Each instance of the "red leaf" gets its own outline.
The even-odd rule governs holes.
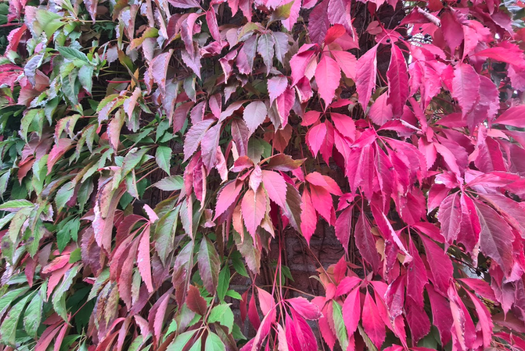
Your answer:
[[[478,297],[473,294],[469,291],[465,290],[471,299],[476,309],[477,314],[478,318],[478,331],[480,328],[482,333],[483,339],[483,345],[485,349],[489,348],[492,340],[493,328],[493,324],[491,314],[486,305],[478,299]]]
[[[446,345],[450,341],[452,337],[451,330],[453,323],[453,319],[449,304],[447,300],[441,295],[435,292],[431,285],[427,285],[426,288],[429,298],[431,306],[433,319],[433,324],[435,325],[439,332],[442,345]]]
[[[362,316],[362,323],[365,331],[367,335],[371,340],[377,348],[380,348],[386,336],[385,327],[383,321],[379,315],[378,309],[375,303],[369,293],[367,291],[363,307]]]
[[[283,177],[278,173],[270,171],[264,170],[262,172],[262,181],[270,199],[282,208],[285,209],[286,207],[286,198],[287,188],[286,183]]]
[[[391,58],[389,68],[387,72],[388,84],[389,89],[388,92],[388,98],[387,102],[392,106],[392,110],[394,117],[400,117],[403,113],[403,109],[409,96],[407,67],[405,58],[400,48],[395,45],[392,45],[391,54]]]
[[[344,323],[346,328],[349,335],[353,334],[357,329],[359,321],[361,317],[361,313],[360,294],[361,294],[358,287],[349,293],[343,305],[342,310]]]
[[[462,110],[462,115],[466,116],[467,114],[478,101],[480,96],[479,92],[480,86],[480,77],[471,65],[461,63],[456,66],[454,73],[454,78],[452,82],[452,96],[457,99]]]
[[[259,187],[256,193],[251,188],[246,192],[243,198],[241,206],[243,219],[247,229],[250,234],[255,238],[256,231],[261,222],[265,215],[267,210],[267,201],[265,193],[263,188]]]
[[[430,329],[430,322],[428,317],[424,309],[419,304],[414,301],[408,296],[405,304],[407,321],[409,325],[414,343],[416,343],[423,337],[429,333]],[[409,287],[408,283],[406,287]]]
[[[374,89],[376,84],[377,64],[377,45],[376,45],[362,56],[358,59],[356,67],[356,85],[360,104],[366,109],[372,93]]]
[[[475,205],[477,209],[481,226],[480,241],[480,249],[483,254],[491,258],[500,266],[504,273],[508,276],[511,272],[514,260],[513,259],[513,248],[512,243],[514,239],[512,234],[512,230],[505,220],[494,210],[480,201],[476,201]]]
[[[50,174],[54,165],[72,146],[73,140],[72,140],[68,138],[60,138],[56,143],[51,150],[47,161],[48,175]]]
[[[353,205],[343,211],[338,217],[336,221],[335,228],[335,232],[336,236],[343,247],[348,254],[348,249],[349,241],[351,233],[353,216]]]
[[[362,211],[356,224],[354,235],[356,245],[361,255],[373,268],[374,272],[378,272],[381,266],[381,259],[377,251],[376,246],[376,242],[372,233],[371,230],[365,215]]]
[[[289,303],[294,310],[296,312],[304,318],[310,320],[315,320],[319,319],[322,315],[317,305],[313,303],[302,297],[287,299],[286,302]]]
[[[413,258],[411,262],[407,266],[407,297],[410,297],[420,308],[424,308],[423,292],[428,280],[425,266],[412,240],[410,240],[409,249],[410,254]]]
[[[137,264],[140,273],[149,293],[153,293],[155,289],[154,289],[152,281],[151,271],[150,250],[150,226],[151,225],[147,224],[142,234],[139,245],[138,249]]]
[[[425,247],[428,264],[430,268],[431,279],[435,287],[441,294],[445,295],[447,292],[453,272],[453,266],[451,260],[444,250],[431,240],[423,236],[419,236]]]
[[[255,301],[255,297],[254,293],[252,293],[250,299],[248,309],[248,317],[254,328],[254,329],[258,330],[260,326],[261,322],[257,310]]]
[[[202,316],[206,316],[207,307],[207,303],[201,295],[199,289],[192,285],[190,285],[188,290],[186,299],[186,303],[189,309],[196,313]]]
[[[275,301],[272,295],[265,290],[261,289],[262,288],[257,287],[259,303],[259,305],[264,316],[266,316],[271,310],[275,308]]]
[[[157,56],[151,61],[149,69],[154,82],[158,85],[162,92],[165,92],[166,88],[166,77],[168,68],[172,53],[172,49],[169,52],[161,54]],[[193,48],[193,43],[190,47]]]
[[[458,196],[458,192],[453,194],[451,194],[444,199],[439,209],[437,216],[441,224],[441,232],[449,244],[456,240],[460,229],[460,223],[461,219],[460,210],[460,200]]]

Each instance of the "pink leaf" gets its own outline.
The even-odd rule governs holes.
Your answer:
[[[310,129],[307,133],[306,137],[306,141],[308,145],[313,156],[316,157],[319,151],[325,140],[326,134],[327,132],[325,123],[320,123]]]
[[[525,120],[523,117],[525,114],[525,105],[517,105],[519,106],[514,106],[508,109],[495,120],[494,123],[502,124],[516,127],[521,128],[525,128]]]
[[[254,101],[247,105],[244,111],[243,117],[249,130],[251,135],[258,128],[261,123],[263,123],[267,116],[267,109],[265,104],[261,101]]]
[[[375,100],[371,107],[369,111],[369,116],[373,123],[380,126],[384,125],[387,122],[392,119],[394,115],[393,116],[392,106],[387,102],[390,97],[386,94],[382,94]]]
[[[247,229],[250,234],[255,238],[256,231],[266,213],[267,207],[267,201],[265,193],[263,188],[259,187],[256,193],[251,188],[246,192],[243,198],[241,206],[243,219]]]
[[[354,55],[346,51],[334,50],[330,52],[334,58],[346,77],[355,80],[356,76],[356,63],[357,61]]]
[[[326,105],[329,105],[333,99],[341,78],[341,75],[339,66],[335,60],[326,55],[323,56],[316,69],[315,76],[318,87],[318,91],[321,97],[324,101]]]
[[[257,287],[258,295],[259,302],[262,313],[266,316],[271,310],[275,308],[275,301],[272,295],[266,291],[262,289]]]
[[[311,172],[305,178],[310,184],[325,188],[329,192],[334,195],[338,196],[342,196],[343,194],[341,190],[335,181],[331,178],[329,176],[323,175],[317,172]]]
[[[275,99],[283,93],[286,89],[288,85],[288,80],[286,77],[282,76],[278,76],[276,77],[272,77],[272,78],[268,80],[268,91],[270,98],[270,104],[272,104]]]
[[[366,109],[372,93],[374,89],[376,84],[377,66],[377,45],[376,45],[362,56],[358,59],[356,67],[356,85],[360,104]]]
[[[304,190],[302,196],[302,202],[301,225],[301,230],[308,244],[309,244],[311,236],[314,234],[317,224],[317,216],[314,209],[311,198],[310,193],[306,190]]]
[[[310,187],[311,191],[312,201],[313,206],[318,213],[330,224],[332,224],[335,216],[333,206],[333,201],[331,196],[329,192],[325,188],[317,186],[311,185]]]
[[[206,119],[193,125],[190,129],[186,134],[184,146],[184,161],[188,160],[193,154],[197,149],[203,137],[210,127],[215,121],[214,119]]]
[[[272,171],[262,170],[262,181],[270,199],[282,208],[285,209],[286,207],[286,198],[287,188],[286,183],[283,177],[278,173]]]
[[[224,187],[223,187],[218,196],[217,201],[214,220],[216,219],[223,213],[231,206],[234,205],[237,198],[239,194],[242,189],[242,183],[238,184],[235,180],[230,182]]]
[[[343,305],[342,310],[344,323],[346,328],[349,335],[353,334],[357,329],[359,321],[361,317],[361,313],[360,294],[361,294],[358,287],[349,293]]]
[[[379,312],[376,304],[368,292],[367,291],[363,307],[362,316],[362,323],[365,331],[368,336],[377,348],[380,348],[384,341],[386,336],[385,327],[383,321],[379,315]]]
[[[315,320],[319,319],[322,315],[317,305],[314,304],[302,297],[287,299],[286,302],[289,303],[294,310],[296,312],[304,318],[310,320]]]
[[[480,241],[480,249],[483,254],[493,259],[501,268],[507,276],[510,274],[514,262],[512,253],[513,253],[512,243],[514,239],[511,228],[503,218],[494,210],[480,201],[476,201],[475,205],[477,209],[481,226]]]
[[[292,309],[292,313],[293,319],[286,315],[286,332],[287,340],[289,345],[292,350],[311,351],[318,351],[317,342],[315,337],[310,327],[306,321],[296,313]]]
[[[138,268],[144,282],[147,288],[149,293],[153,293],[155,289],[154,289],[152,281],[151,271],[150,250],[150,228],[149,224],[147,224],[142,234],[140,241],[138,250],[137,263]]]

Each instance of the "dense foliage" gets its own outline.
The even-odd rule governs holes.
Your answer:
[[[1,4],[5,52],[0,60],[1,254],[0,350],[221,350],[414,349],[474,350],[501,348],[525,350],[525,118],[525,63],[522,1],[508,7],[499,0],[434,0],[415,2],[391,0],[120,0],[116,1],[10,0],[9,11]],[[314,298],[295,289],[282,250],[289,235],[300,235],[307,248],[305,255],[317,265],[323,292]],[[345,253],[330,265],[318,260],[307,247],[322,226],[332,228]],[[230,285],[238,276],[250,282],[242,291]]]

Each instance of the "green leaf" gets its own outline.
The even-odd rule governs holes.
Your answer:
[[[33,207],[34,205],[33,203],[27,200],[12,200],[4,203],[0,204],[0,210],[9,211],[13,212],[18,210],[22,208]]]
[[[153,186],[154,186],[161,190],[166,191],[174,191],[181,190],[184,185],[184,181],[181,175],[177,175],[173,176],[167,177],[153,184]]]
[[[233,290],[229,290],[226,292],[226,296],[228,296],[234,299],[241,300],[242,298],[242,296],[237,292]]]
[[[77,262],[81,260],[81,249],[77,247],[76,249],[71,252],[70,256],[69,263],[73,263]]]
[[[36,10],[36,20],[33,24],[33,28],[36,34],[39,35],[45,32],[47,38],[51,38],[56,31],[65,24],[59,20],[63,17],[53,12],[41,9]]]
[[[155,227],[155,234],[156,238],[155,243],[155,247],[161,261],[162,261],[164,265],[168,256],[173,250],[174,240],[178,224],[179,206],[176,207],[176,208],[170,211],[160,218]]]
[[[195,334],[196,330],[192,330],[183,333],[177,336],[177,337],[168,347],[166,351],[179,351],[184,349],[184,347],[189,341],[193,336]]]
[[[333,301],[333,313],[332,317],[334,322],[335,332],[338,339],[343,350],[346,350],[348,346],[348,338],[345,325],[344,324],[342,313],[342,308],[337,302]]]
[[[205,350],[208,351],[225,351],[225,347],[219,336],[215,334],[210,332],[207,337],[205,345]]]
[[[79,81],[84,89],[91,94],[93,83],[93,74],[94,68],[90,65],[84,65],[79,69],[78,78]]]
[[[83,61],[89,64],[89,60],[87,56],[79,50],[72,47],[57,47],[57,49],[62,56],[66,59],[72,61],[76,59],[82,60]]]
[[[243,261],[242,260],[240,252],[236,251],[231,256],[233,266],[236,272],[242,276],[247,277],[249,277],[245,266]]]
[[[78,240],[78,234],[80,227],[80,221],[77,217],[66,222],[61,229],[57,233],[57,245],[61,253],[67,245],[71,239]]]
[[[28,302],[33,296],[36,292],[33,292],[22,299],[15,304],[11,309],[4,320],[0,328],[1,340],[7,344],[11,345],[15,345],[16,335],[16,329],[23,310]]]
[[[37,336],[37,331],[41,321],[42,317],[43,304],[43,300],[40,294],[45,293],[43,290],[40,290],[29,303],[25,311],[23,320],[24,328],[28,335],[34,338],[38,337]]]
[[[149,148],[141,148],[139,149],[133,149],[128,152],[125,157],[123,162],[122,169],[122,177],[124,177],[128,174],[139,165],[144,156],[149,150]]]
[[[1,298],[0,296],[0,317],[3,315],[9,306],[16,298],[25,293],[29,290],[29,286],[25,286],[20,288],[6,292]]]
[[[166,146],[158,146],[156,152],[156,156],[155,154],[156,161],[160,168],[165,171],[169,176],[170,172],[170,162],[172,153],[172,149]]]
[[[90,300],[96,297],[103,286],[109,278],[110,274],[109,268],[105,268],[99,275],[96,279],[94,284],[89,295],[88,296],[87,300]]]
[[[229,305],[224,303],[214,307],[211,312],[208,319],[208,323],[215,323],[217,322],[222,325],[228,328],[229,332],[231,333],[233,326],[234,320],[234,316]]]
[[[197,256],[199,273],[203,281],[204,286],[209,293],[212,294],[216,291],[218,283],[218,278],[220,266],[220,261],[219,256],[214,246],[207,237],[202,239],[199,250]]]
[[[189,350],[190,351],[201,351],[202,345],[202,337],[198,338],[200,339],[197,339]]]
[[[80,265],[74,266],[65,273],[62,283],[59,286],[55,291],[53,295],[52,301],[53,307],[59,316],[63,318],[67,322],[67,312],[65,300],[67,290],[69,289],[73,281],[81,267]]]
[[[72,198],[74,194],[75,184],[71,181],[70,181],[66,183],[57,191],[55,198],[55,202],[57,206],[57,211],[60,212],[64,207],[68,201]]]
[[[229,287],[230,281],[230,271],[229,266],[225,266],[221,271],[219,275],[218,285],[217,290],[217,295],[220,301],[224,301],[224,297],[225,297]]]

